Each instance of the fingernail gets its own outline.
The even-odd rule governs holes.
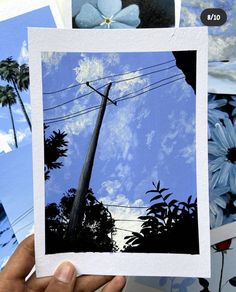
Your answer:
[[[74,267],[71,263],[67,262],[62,264],[61,264],[57,269],[54,275],[60,282],[66,283],[70,283],[73,279],[75,275],[75,271],[76,272]]]

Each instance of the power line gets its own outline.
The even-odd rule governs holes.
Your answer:
[[[114,221],[119,222],[140,222],[140,223],[144,221],[140,220],[137,220],[127,219],[114,219]]]
[[[131,95],[150,87],[151,86],[155,85],[162,82],[173,78],[176,77],[183,75],[182,73],[178,73],[180,74],[176,74],[169,77],[167,77],[163,79],[157,81],[146,86],[141,89],[139,89],[135,91],[122,96],[114,100],[117,101],[123,100],[123,98],[124,98]]]
[[[175,65],[171,66],[170,67],[158,70],[157,70],[143,74],[136,76],[125,79],[114,81],[113,80],[113,84],[117,84],[122,82],[129,81],[142,77],[157,73],[159,73],[173,68],[177,66]],[[89,93],[82,95],[78,97],[65,102],[49,108],[44,109],[44,111],[46,111],[54,109],[64,105],[70,103],[74,101],[90,95],[95,91],[90,91]],[[102,86],[96,89],[99,90],[108,85],[106,84]]]
[[[138,209],[146,209],[150,207],[148,206],[133,206],[119,205],[107,204],[103,204],[104,206],[109,207],[114,207],[123,208]]]
[[[125,79],[117,80],[118,81],[113,81],[114,85],[115,83],[117,84],[119,83],[128,81],[136,79],[142,77],[157,73],[163,72],[164,71],[169,70],[177,66],[175,65],[162,69],[157,70],[147,73],[143,74],[133,77]]]
[[[103,77],[99,78],[89,81],[90,83],[102,80],[109,78],[113,78],[115,77],[127,75],[131,73],[133,73],[139,71],[150,69],[156,67],[164,65],[175,61],[175,59],[173,59],[165,62],[150,66],[141,68],[141,69],[131,71],[124,73],[110,75]],[[62,92],[66,90],[68,90],[79,86],[84,85],[87,83],[85,82],[81,83],[80,83],[63,88],[59,90],[49,92],[45,92],[42,94],[47,95],[48,95],[57,93]]]
[[[13,221],[11,225],[13,226],[17,224],[21,221],[32,212],[33,212],[33,207],[31,207],[31,208],[27,210]]]
[[[93,92],[94,94],[94,91],[90,91],[90,92],[79,96],[63,103],[57,105],[49,108],[45,108],[44,111],[48,111],[59,107],[67,104],[72,102],[76,100],[78,100],[84,97],[91,95]],[[98,88],[96,89],[99,90],[105,87],[106,86],[108,85],[106,84]]]
[[[35,222],[32,222],[22,227],[15,232],[15,234],[20,232],[22,230],[33,224]]]
[[[151,90],[149,90],[142,92],[141,93],[134,96],[124,98],[119,100],[119,101],[123,101],[129,99],[135,98],[141,95],[154,90],[164,86],[167,85],[168,85],[177,81],[184,79],[186,77],[182,77],[171,81],[155,87],[150,89]]]
[[[84,115],[100,108],[100,105],[97,105],[74,113],[67,115],[55,118],[47,119],[45,119],[45,122],[48,124],[64,121],[69,119]],[[127,96],[140,91],[144,89],[144,88],[143,88],[116,99],[113,100],[116,101],[121,101],[134,98],[143,94],[159,88],[166,85],[170,84],[179,80],[184,79],[184,77],[181,78],[177,79],[176,79],[172,81],[165,83],[161,85],[142,92],[134,96],[128,97]],[[160,81],[158,81],[145,87],[146,88],[147,88],[153,85],[164,81],[174,77],[175,75],[174,76],[163,79]],[[109,101],[107,105],[110,105]]]
[[[135,233],[135,231],[127,230],[129,229],[118,228],[116,227],[117,230],[125,231],[128,232]],[[136,232],[137,232],[137,231],[136,230]]]

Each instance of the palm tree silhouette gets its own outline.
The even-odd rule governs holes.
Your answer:
[[[27,65],[26,64],[20,65],[11,57],[8,58],[0,62],[0,75],[1,79],[13,85],[14,88],[23,113],[27,122],[29,126],[30,130],[32,130],[31,122],[27,113],[21,97],[19,91],[27,90],[29,86],[29,70]]]
[[[17,149],[18,147],[16,132],[15,127],[12,110],[11,106],[15,104],[16,104],[16,95],[13,87],[12,87],[8,85],[4,86],[0,86],[0,102],[2,105],[2,107],[6,107],[8,106],[10,114],[12,125],[13,132],[14,136],[15,146]]]

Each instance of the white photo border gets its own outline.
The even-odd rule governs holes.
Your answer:
[[[32,107],[33,142],[33,166],[35,210],[36,272],[39,277],[52,275],[57,266],[63,261],[68,260],[75,265],[79,274],[155,276],[196,277],[210,277],[210,243],[209,220],[208,175],[208,164],[207,103],[208,35],[207,28],[171,28],[136,30],[106,30],[105,34],[103,30],[71,30],[30,28],[28,33],[29,39],[30,71],[31,85]],[[196,165],[199,234],[199,255],[179,254],[115,253],[65,253],[49,255],[45,255],[45,185],[44,181],[43,112],[42,85],[42,75],[41,52],[146,52],[169,51],[183,51],[186,50],[197,50],[196,105]]]
[[[58,28],[64,28],[64,23],[61,16],[60,12],[56,3],[54,0],[21,0],[23,1],[15,0],[8,0],[8,1],[1,4],[0,15],[0,22],[2,21],[9,20],[12,18],[22,15],[26,13],[32,12],[35,10],[46,7],[49,7],[52,13],[55,23]]]

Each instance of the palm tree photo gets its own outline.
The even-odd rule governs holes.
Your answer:
[[[4,86],[0,86],[0,103],[2,106],[3,107],[8,107],[9,109],[11,120],[14,137],[15,145],[16,148],[18,148],[17,136],[16,133],[14,120],[12,110],[12,105],[16,104],[16,94],[13,87],[12,87],[8,85]]]
[[[32,129],[31,122],[29,117],[27,113],[23,102],[20,93],[24,90],[28,90],[29,86],[29,69],[27,65],[25,64],[19,65],[18,62],[11,57],[9,57],[6,59],[1,61],[0,64],[0,77],[3,81],[7,81],[9,84],[13,85],[15,91],[23,113],[26,120],[30,129],[31,131]]]

